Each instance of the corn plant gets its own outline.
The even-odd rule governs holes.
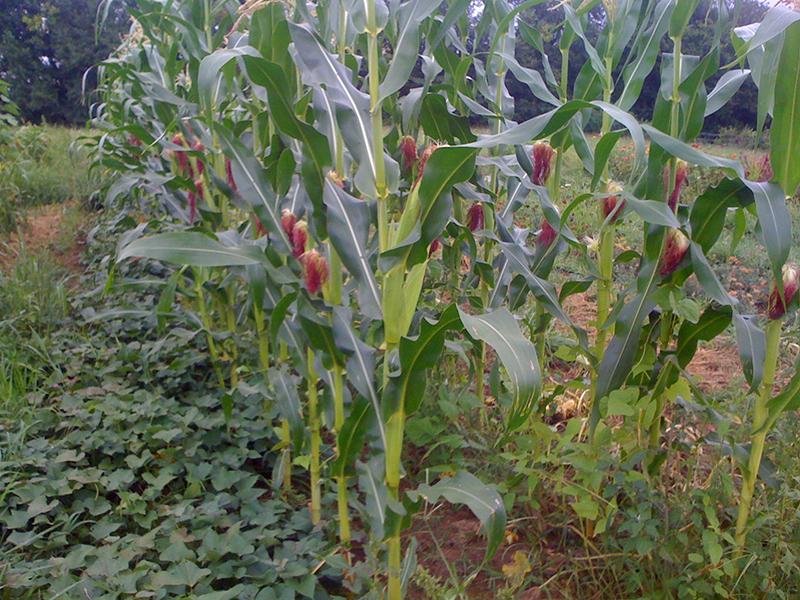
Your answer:
[[[445,354],[446,341],[466,340],[476,396],[483,401],[488,358],[492,352],[506,372],[499,448],[545,412],[540,398],[550,322],[561,321],[588,366],[588,415],[571,434],[584,442],[587,455],[596,456],[610,446],[608,415],[625,416],[636,424],[643,471],[657,475],[664,406],[701,340],[712,340],[733,322],[748,382],[763,391],[756,406],[751,460],[744,481],[737,539],[744,530],[765,435],[780,411],[796,406],[796,386],[770,400],[780,327],[776,318],[765,334],[725,289],[706,258],[725,227],[727,211],[755,215],[776,277],[775,311],[792,303],[798,271],[785,266],[792,240],[786,197],[797,186],[800,109],[796,104],[797,83],[768,81],[765,64],[776,59],[787,72],[797,71],[795,13],[775,7],[762,23],[737,29],[741,62],[722,67],[716,43],[703,57],[684,55],[681,40],[698,0],[563,2],[558,42],[562,68],[557,78],[534,24],[525,23],[523,10],[541,2],[486,1],[478,15],[459,0],[273,2],[192,0],[170,3],[140,0],[130,36],[101,67],[101,101],[93,108],[95,125],[104,131],[94,142],[98,166],[120,172],[107,201],[133,200],[152,217],[122,240],[116,261],[143,257],[175,265],[156,309],[165,327],[177,302],[204,337],[223,408],[231,415],[239,385],[258,385],[275,416],[284,457],[272,483],[293,494],[292,462],[307,465],[311,519],[323,523],[325,491],[335,489],[339,543],[344,554],[354,542],[351,512],[358,509],[376,550],[385,558],[386,597],[401,598],[414,562],[412,543],[404,559],[401,535],[424,500],[463,502],[481,519],[488,537],[487,556],[497,549],[505,527],[505,508],[497,490],[466,471],[411,490],[402,484],[406,419],[423,406],[430,372]],[[707,154],[692,146],[708,116],[725,105],[751,75],[781,132],[772,138],[772,181],[750,181],[739,162]],[[597,306],[594,341],[562,309],[563,299],[596,284]],[[668,35],[672,50],[660,56],[661,86],[650,124],[641,123],[630,113]],[[505,86],[510,73],[553,109],[522,123],[513,122],[513,100]],[[568,152],[579,155],[591,190],[568,202],[562,196],[562,165]],[[635,163],[626,182],[612,181],[607,164],[616,146],[626,136],[635,144]],[[587,202],[596,206],[596,244],[580,240],[570,230],[571,215]],[[694,167],[718,169],[725,178],[695,199],[682,193]],[[620,220],[642,220],[641,247],[614,255]],[[557,259],[569,250],[580,256],[585,272],[555,288]],[[542,53],[543,74],[518,63],[514,50],[520,34]],[[638,259],[635,281],[626,290],[614,285],[614,264]],[[730,23],[727,3],[719,0],[709,12],[718,41]],[[578,43],[589,58],[575,81],[568,81],[570,49]],[[685,281],[694,274],[710,302],[704,310],[685,293]],[[533,206],[539,226],[534,235],[514,222],[520,208]],[[614,514],[589,514],[589,534],[599,534]],[[586,133],[590,115],[601,114],[600,136],[594,144]],[[587,35],[589,18],[602,19],[606,26],[596,40]],[[485,119],[492,133],[477,135],[469,119]],[[709,92],[706,82],[724,68],[724,74]],[[255,339],[255,353],[241,339]]]

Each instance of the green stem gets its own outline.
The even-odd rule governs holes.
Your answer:
[[[253,311],[259,346],[259,358],[262,370],[265,376],[269,370],[270,366],[269,343],[269,337],[266,330],[264,310],[254,303]]]
[[[349,545],[351,538],[348,504],[347,485],[347,478],[343,475],[337,478],[337,498],[339,522],[339,532],[340,542],[344,545]],[[334,427],[337,435],[341,430],[344,423],[344,384],[342,370],[339,365],[334,365],[333,369],[334,389]]]
[[[399,489],[402,451],[404,432],[405,413],[402,408],[388,418],[386,430],[387,441],[386,454],[386,483],[391,500],[399,501]],[[395,530],[389,538],[387,543],[388,549],[388,585],[387,596],[388,600],[401,600],[402,596],[401,573],[401,543],[399,525],[398,523]]]
[[[198,308],[203,325],[206,331],[207,342],[212,363],[220,388],[224,392],[226,389],[225,380],[220,367],[219,360],[219,354],[212,334],[213,326],[209,313],[205,295],[203,288],[203,282],[202,271],[196,272],[195,284],[195,288],[197,296]]]
[[[339,535],[340,543],[344,546],[349,546],[351,539],[351,532],[349,518],[347,477],[342,476],[337,478],[337,498],[339,522]]]
[[[380,79],[378,37],[380,32],[377,25],[375,0],[366,0],[367,13],[368,47],[368,62],[370,106],[372,129],[372,152],[375,163],[375,181],[378,206],[378,218],[379,250],[383,253],[388,247],[388,231],[389,227],[388,206],[385,172],[382,109],[380,98]]]
[[[614,223],[609,223],[601,232],[599,247],[598,263],[600,276],[598,281],[596,334],[595,353],[598,363],[602,360],[604,352],[607,334],[607,329],[603,327],[610,311],[613,273],[613,258],[615,231]]]
[[[314,352],[310,347],[307,351],[308,371],[308,399],[309,421],[311,441],[310,480],[311,494],[311,515],[312,523],[316,525],[320,522],[321,518],[320,448],[321,444],[320,425],[318,406],[317,376],[314,365]]]
[[[766,439],[768,432],[765,426],[768,416],[768,403],[771,398],[779,356],[782,320],[778,319],[769,321],[766,330],[766,354],[764,371],[760,394],[755,403],[753,413],[753,430],[747,471],[743,473],[742,484],[736,524],[735,542],[739,552],[743,549],[746,539],[748,521]]]

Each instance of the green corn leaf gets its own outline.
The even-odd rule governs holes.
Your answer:
[[[690,251],[691,255],[691,260],[695,274],[698,280],[706,293],[715,301],[725,306],[738,306],[738,301],[727,293],[724,287],[717,277],[699,245],[691,241]]]
[[[718,184],[707,188],[695,201],[692,205],[690,215],[691,234],[692,240],[698,244],[705,253],[709,252],[719,238],[724,228],[727,211],[729,208],[746,206],[754,201],[752,191],[738,179],[725,178]]]
[[[692,16],[697,8],[700,0],[676,0],[674,9],[670,19],[669,32],[670,38],[682,37]]]
[[[441,5],[441,0],[411,0],[398,7],[398,32],[394,44],[394,51],[391,63],[384,79],[380,86],[380,103],[405,86],[412,71],[418,60],[420,39],[420,25]]]
[[[374,385],[375,371],[375,350],[366,344],[357,337],[352,326],[352,312],[347,308],[338,306],[333,308],[333,331],[336,342],[340,350],[347,355],[346,367],[349,380],[361,396],[368,399],[377,418],[376,420],[382,447],[386,448],[386,436],[379,399]]]
[[[378,285],[368,257],[367,248],[369,229],[371,224],[370,207],[367,201],[354,198],[326,178],[323,198],[328,211],[328,233],[332,242],[344,265],[350,273],[359,283],[358,299],[364,315],[377,319],[381,318],[381,297]]]
[[[784,389],[776,396],[771,399],[767,405],[768,415],[764,425],[753,433],[759,433],[764,431],[768,431],[773,427],[779,416],[785,412],[795,411],[800,409],[800,360],[795,365],[794,375]]]
[[[213,110],[218,104],[223,94],[226,67],[233,61],[244,56],[260,56],[255,48],[246,45],[236,48],[230,48],[218,50],[207,56],[200,62],[198,78],[198,87],[204,108]]]
[[[413,501],[422,498],[429,502],[434,503],[443,498],[449,502],[466,505],[481,522],[488,539],[486,554],[487,558],[493,556],[502,541],[506,523],[506,514],[503,502],[497,490],[492,486],[485,485],[477,478],[468,472],[460,471],[455,476],[445,478],[433,485],[420,485],[416,490],[407,492]]]
[[[761,384],[766,354],[766,340],[764,331],[757,326],[753,317],[745,316],[734,312],[734,322],[738,347],[745,377],[753,390],[757,389]]]
[[[261,264],[267,264],[267,259],[262,250],[254,246],[231,247],[225,246],[212,237],[198,232],[170,232],[138,239],[121,248],[117,256],[117,263],[132,257],[142,257],[165,261],[175,264],[209,267],[238,266]]]
[[[661,42],[667,30],[673,7],[673,0],[663,0],[657,6],[652,26],[646,34],[647,40],[634,60],[625,67],[623,74],[625,85],[622,94],[616,103],[619,108],[626,111],[631,109],[640,95],[646,77],[652,71],[660,51]]]
[[[780,184],[787,196],[793,196],[800,183],[800,21],[786,28],[785,38],[777,71],[780,74],[775,83],[775,100],[772,125],[770,131],[771,162],[776,182]]]
[[[524,424],[535,408],[542,384],[540,367],[534,345],[522,335],[517,322],[513,316],[506,308],[475,316],[471,316],[459,309],[461,320],[467,332],[472,338],[486,342],[494,349],[510,377],[512,384],[514,403],[507,421],[508,430],[516,429]]]
[[[281,218],[279,210],[279,200],[272,191],[266,172],[251,150],[246,147],[230,132],[222,126],[218,126],[215,130],[227,156],[230,158],[233,175],[238,187],[238,194],[252,207],[261,207],[267,218],[264,224],[271,236],[271,241],[284,251],[288,251],[290,246],[287,236],[281,225]]]
[[[699,341],[711,341],[726,330],[732,321],[733,315],[732,308],[727,306],[720,308],[710,307],[705,310],[696,325],[687,321],[682,324],[678,332],[677,353],[678,362],[681,368],[685,368],[690,363],[696,352]]]
[[[319,236],[324,239],[328,235],[322,207],[323,181],[332,161],[329,140],[313,126],[298,118],[295,114],[292,103],[287,94],[290,87],[283,70],[276,64],[260,58],[245,57],[245,63],[248,75],[252,82],[266,89],[271,116],[279,131],[285,135],[302,142],[303,160],[301,170],[306,191],[314,204],[314,222]],[[288,149],[283,152],[291,157],[291,153]],[[286,171],[286,177],[291,176],[291,171]]]
[[[268,374],[269,386],[273,393],[278,411],[282,417],[289,422],[293,450],[296,454],[302,448],[306,432],[298,390],[299,381],[287,371],[285,367],[271,369]]]
[[[718,111],[725,106],[738,91],[751,73],[750,69],[739,69],[726,72],[718,81],[715,87],[708,95],[704,116],[707,117]]]
[[[360,395],[351,406],[348,415],[337,436],[337,455],[331,466],[332,476],[337,477],[344,477],[352,467],[362,450],[369,426],[371,411],[370,401]]]
[[[448,331],[462,326],[457,306],[451,305],[442,313],[437,321],[432,321],[426,318],[421,321],[419,334],[416,338],[403,337],[399,345],[400,373],[390,377],[388,385],[384,389],[382,401],[382,409],[385,419],[390,419],[397,411],[402,411],[408,416],[418,409],[424,397],[427,380],[427,371],[437,363],[444,347],[445,335]]]

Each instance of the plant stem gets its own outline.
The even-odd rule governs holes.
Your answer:
[[[388,246],[388,199],[386,187],[384,154],[382,107],[380,100],[380,77],[378,43],[379,30],[377,24],[375,0],[365,0],[367,11],[368,49],[368,62],[370,105],[372,128],[372,152],[375,163],[375,182],[378,205],[378,219],[379,249],[382,253]]]
[[[219,356],[212,332],[213,328],[203,288],[203,276],[202,271],[197,271],[195,281],[195,288],[197,296],[198,308],[203,325],[206,330],[207,343],[209,348],[209,352],[214,370],[221,390],[226,391],[225,381],[219,363]]]
[[[766,329],[766,354],[763,378],[759,397],[756,400],[753,412],[753,432],[751,436],[751,443],[748,466],[743,474],[736,526],[735,541],[739,554],[743,550],[746,539],[748,521],[766,438],[768,432],[765,426],[768,416],[768,403],[772,396],[772,391],[776,373],[779,353],[782,324],[782,319],[776,319],[769,322]]]
[[[670,131],[671,136],[677,138],[680,132],[679,122],[680,116],[680,92],[679,88],[681,80],[682,60],[682,37],[673,38],[674,47],[673,56],[673,86],[671,102]],[[660,442],[662,417],[666,402],[665,391],[658,394],[655,416],[649,432],[649,446],[651,450],[657,451]],[[667,350],[672,337],[673,327],[673,312],[666,310],[662,316],[662,326],[660,342],[662,352]],[[673,157],[670,163],[670,181],[674,181],[677,159]],[[671,190],[665,189],[665,199],[669,197]]]
[[[349,545],[351,537],[348,507],[347,482],[347,477],[343,475],[337,478],[337,499],[339,522],[339,532],[340,542],[344,545]],[[342,370],[339,365],[334,365],[333,369],[334,391],[334,426],[337,436],[341,430],[344,423],[344,384]]]
[[[599,363],[603,356],[607,334],[607,329],[603,326],[608,317],[611,304],[611,295],[613,280],[613,258],[615,231],[614,223],[609,223],[601,232],[598,255],[598,264],[600,275],[598,282],[597,305],[597,310],[595,354]]]
[[[386,428],[387,444],[385,455],[386,463],[386,482],[390,498],[399,502],[399,488],[404,429],[405,414],[401,403],[401,408],[388,419]],[[402,596],[401,575],[401,544],[399,524],[396,524],[397,528],[388,539],[388,600],[401,600]]]
[[[316,525],[320,522],[321,516],[320,460],[320,447],[321,443],[320,422],[318,411],[318,405],[317,376],[314,365],[314,352],[310,347],[307,351],[308,370],[307,393],[308,397],[309,425],[311,441],[310,481],[311,493],[311,515],[312,523]]]

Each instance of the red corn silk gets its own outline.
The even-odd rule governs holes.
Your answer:
[[[230,159],[226,159],[226,163],[225,164],[226,168],[226,172],[227,182],[229,186],[234,192],[238,192],[238,188],[234,179],[232,169],[232,164]]]
[[[745,155],[743,159],[745,166],[745,174],[748,179],[759,182],[768,182],[772,180],[774,175],[769,154],[764,154],[757,157],[750,155]]]
[[[305,253],[307,240],[308,240],[307,223],[303,220],[299,220],[294,226],[290,239],[292,246],[292,253],[295,258],[300,258]]]
[[[788,264],[782,268],[783,296],[782,298],[776,284],[773,285],[768,304],[768,315],[770,320],[777,320],[784,316],[787,308],[796,295],[800,286],[800,270],[796,265]]]
[[[602,199],[602,209],[604,218],[606,219],[613,214],[611,221],[612,223],[617,221],[623,213],[625,206],[625,200],[618,195],[622,190],[621,186],[615,182],[609,183],[609,196]]]
[[[289,210],[284,208],[282,211],[281,224],[282,228],[289,239],[291,241],[294,229],[297,222],[296,216]]]
[[[688,166],[686,162],[682,160],[678,160],[676,166],[674,185],[667,203],[674,213],[677,211],[677,206],[682,190],[685,186],[688,180]],[[668,186],[670,167],[666,166],[664,175],[665,179],[665,189],[669,189]]]
[[[441,239],[436,237],[430,245],[429,250],[429,258],[433,256],[436,252],[440,250],[442,247]]]
[[[672,228],[667,232],[667,239],[664,251],[662,256],[660,274],[663,276],[669,276],[675,271],[688,251],[690,243],[688,238],[678,229]]]
[[[554,149],[546,142],[536,142],[533,147],[532,154],[532,159],[533,167],[531,179],[534,185],[544,186],[549,178],[551,172],[552,160],[555,154]]]
[[[549,223],[546,218],[543,218],[541,224],[539,233],[536,239],[536,247],[542,249],[547,248],[558,238],[558,233]]]
[[[140,147],[142,146],[142,142],[138,137],[134,135],[130,135],[128,139],[129,144],[135,147]]]
[[[201,198],[201,199],[205,197],[204,190],[204,184],[202,179],[198,177],[194,182],[195,191],[199,198]]]
[[[436,143],[431,143],[424,151],[419,160],[419,166],[417,180],[417,184],[422,179],[428,161],[433,153],[437,150],[438,146]]]
[[[173,154],[178,164],[178,168],[179,174],[194,179],[194,170],[190,163],[189,158],[185,152],[179,151],[174,151]],[[179,133],[174,136],[172,140],[173,144],[183,147],[187,147],[187,143],[183,135]]]
[[[310,250],[302,255],[300,259],[304,269],[305,280],[306,288],[310,294],[317,294],[328,280],[329,274],[329,269],[327,261],[317,250]]]
[[[414,138],[410,136],[404,136],[400,141],[399,145],[403,163],[403,168],[410,171],[418,159],[418,150],[416,142]]]
[[[485,219],[483,207],[480,203],[475,203],[470,208],[467,214],[467,227],[473,232],[484,229]]]
[[[189,216],[190,222],[194,222],[196,218],[197,214],[197,196],[194,191],[190,191],[188,195],[188,199],[190,215]]]

